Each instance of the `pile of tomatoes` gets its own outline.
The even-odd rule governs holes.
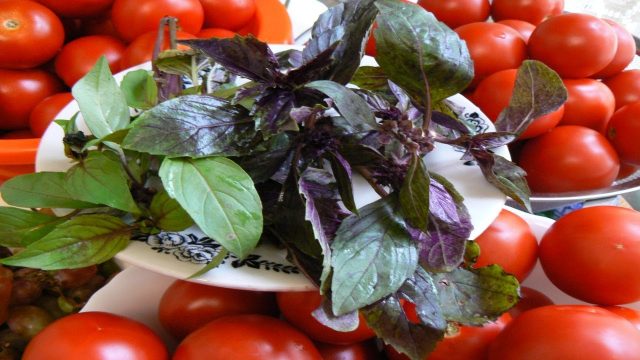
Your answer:
[[[466,94],[493,122],[508,104],[515,81],[516,70],[525,59],[535,59],[543,62],[559,74],[568,90],[568,99],[564,106],[552,113],[535,120],[511,148],[514,159],[527,173],[527,180],[532,190],[539,193],[556,193],[593,190],[608,187],[618,178],[623,178],[636,171],[640,164],[640,147],[636,144],[640,136],[640,69],[626,69],[634,58],[636,47],[633,37],[624,27],[614,21],[584,14],[563,13],[564,0],[466,0],[419,0],[418,4],[430,11],[439,19],[454,29],[467,45],[474,63],[475,76]]]
[[[113,74],[151,59],[160,22],[165,15],[178,18],[179,31],[177,35],[179,39],[202,37],[231,37],[236,32],[246,33],[256,11],[256,0],[20,0],[2,0],[0,4],[0,138],[28,138],[41,136],[55,116],[72,98],[69,89],[79,79],[86,74],[101,56],[106,56]],[[169,43],[167,39],[164,44],[165,50]]]

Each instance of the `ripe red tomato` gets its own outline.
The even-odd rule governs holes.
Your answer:
[[[222,316],[254,313],[255,314],[274,315],[278,312],[274,293],[258,292],[223,288],[181,280],[177,280],[168,287],[160,300],[158,311],[159,320],[163,327],[177,339],[181,339],[207,323]]]
[[[616,150],[622,162],[625,162],[636,166],[640,166],[640,145],[637,143],[640,138],[640,101],[634,103],[624,106],[616,111],[609,123],[606,133],[608,138],[611,142]]]
[[[316,344],[319,351],[323,359],[324,360],[383,360],[383,355],[377,350],[375,342],[371,341],[364,342],[360,342],[346,345],[341,345],[321,343]]]
[[[29,126],[33,135],[40,138],[54,119],[55,121],[55,116],[68,104],[74,99],[70,92],[65,92],[52,95],[44,99],[35,106],[31,112],[29,118]]]
[[[523,20],[532,24],[536,25],[540,23],[548,17],[562,14],[564,6],[564,0],[493,0],[491,7],[491,15],[494,20],[499,21],[509,19]]]
[[[472,95],[473,101],[494,123],[503,109],[507,107],[511,99],[515,83],[517,73],[517,69],[509,69],[496,72],[481,80]],[[525,139],[535,137],[547,132],[556,126],[560,121],[564,113],[564,105],[551,113],[535,119],[519,137],[519,139]]]
[[[70,18],[76,18],[95,17],[106,13],[112,4],[114,0],[76,0],[72,1],[62,0],[36,0],[46,6],[60,16]]]
[[[158,32],[155,30],[144,34],[138,37],[125,48],[120,64],[122,69],[126,69],[139,64],[152,60],[153,52]],[[197,37],[189,33],[179,31],[175,34],[178,40],[191,39]],[[170,47],[169,32],[165,31],[162,50],[168,50]],[[189,48],[183,45],[178,45],[178,49],[184,50]]]
[[[231,30],[237,30],[241,28],[251,21],[256,11],[256,0],[200,0],[204,11],[204,24],[206,27],[221,28]]]
[[[640,359],[640,333],[629,322],[610,312],[594,306],[566,305],[564,306],[555,305],[542,307],[528,311],[516,318],[499,334],[490,347],[489,360],[566,360],[570,359],[593,360],[615,359],[636,360]]]
[[[640,167],[626,163],[622,162],[620,165],[620,169],[617,176],[616,180],[624,179],[638,171]]]
[[[537,261],[538,242],[530,227],[527,222],[517,215],[507,210],[503,209],[486,230],[475,239],[480,248],[480,255],[474,265],[475,268],[494,264],[498,264],[508,273],[513,274],[521,283],[530,274]]]
[[[235,37],[236,33],[230,30],[219,28],[205,28],[200,31],[197,35],[198,38],[230,38]]]
[[[597,189],[609,186],[615,179],[619,170],[619,159],[613,147],[608,141],[605,136],[594,130],[580,126],[569,125],[555,127],[550,132],[529,140],[524,144],[520,152],[518,164],[527,172],[526,178],[529,185],[534,192],[545,193],[557,193]]]
[[[633,60],[636,53],[636,44],[632,34],[621,25],[614,21],[607,19],[602,19],[606,22],[614,29],[617,37],[617,48],[613,60],[603,69],[594,74],[593,77],[598,78],[606,78],[614,75],[624,70]]]
[[[489,347],[492,342],[511,320],[511,316],[506,312],[494,322],[490,322],[481,327],[467,326],[460,326],[456,331],[446,335],[443,340],[439,342],[433,352],[428,355],[424,360],[481,360],[486,359]],[[399,354],[393,347],[388,346],[384,349],[391,360],[408,360],[409,358],[403,354]]]
[[[55,56],[62,46],[64,41],[64,30],[62,22],[53,12],[46,7],[33,1],[19,0],[0,1],[0,68],[11,69],[21,69],[32,68],[43,64]]]
[[[541,292],[532,288],[524,286],[520,286],[520,299],[516,305],[509,310],[509,314],[514,318],[526,311],[536,308],[549,305],[553,305],[554,303],[550,298]]]
[[[629,69],[621,72],[607,79],[603,80],[603,83],[611,90],[615,97],[616,109],[618,109],[625,105],[638,101],[640,101],[640,69]]]
[[[101,35],[92,35],[76,39],[66,44],[55,60],[55,68],[56,72],[64,81],[69,86],[71,86],[90,71],[101,56],[105,56],[108,62],[112,73],[116,73],[120,71],[120,62],[126,47],[119,39],[113,37]]]
[[[309,338],[285,322],[275,318],[259,315],[236,315],[219,318],[192,333],[181,342],[175,352],[172,360],[227,360],[231,359],[254,360],[276,359],[321,360],[321,356]]]
[[[94,18],[82,19],[80,26],[80,31],[84,36],[91,35],[104,35],[119,38],[120,36],[113,25],[112,21],[110,16],[103,16]]]
[[[640,274],[637,270],[637,265],[640,260],[640,213],[634,210],[615,206],[594,206],[576,210],[560,218],[550,227],[541,240],[539,252],[540,262],[545,273],[551,282],[566,293],[582,301],[604,305],[617,305],[640,300]]]
[[[168,352],[161,339],[150,329],[142,323],[117,315],[99,312],[84,312],[63,317],[48,326],[35,336],[29,343],[22,358],[24,360],[84,360],[88,359],[97,360],[125,359],[138,360],[157,360],[168,359]]]
[[[312,312],[320,306],[322,299],[318,291],[308,291],[306,292],[280,292],[276,294],[277,302],[280,310],[285,319],[309,336],[311,339],[325,343],[338,344],[348,344],[363,341],[372,338],[375,334],[366,324],[364,317],[360,316],[359,321],[359,325],[357,329],[349,332],[342,332],[334,330],[322,324],[312,316]]]
[[[34,138],[36,137],[33,132],[29,129],[21,129],[19,130],[15,130],[4,133],[0,133],[0,138],[5,139],[27,139]]]
[[[498,71],[508,69],[518,68],[526,57],[526,44],[518,32],[510,27],[505,25],[495,23],[483,22],[478,22],[461,26],[455,29],[461,39],[465,41],[469,50],[472,59],[474,63],[474,78],[472,84],[475,85],[485,77]]]
[[[521,20],[512,19],[502,20],[496,22],[508,26],[519,32],[525,42],[527,44],[532,33],[535,29],[535,25],[525,21]]]
[[[10,130],[28,127],[29,115],[33,108],[41,101],[45,98],[56,93],[65,91],[63,85],[57,77],[43,70],[36,69],[30,70],[12,70],[0,69],[0,130]]]
[[[605,306],[603,308],[620,316],[624,318],[632,323],[632,325],[636,327],[636,329],[640,330],[640,311],[628,307],[620,306]]]
[[[565,109],[559,125],[578,125],[590,128],[600,132],[604,133],[608,123],[615,110],[615,97],[608,87],[601,82],[593,79],[585,78],[581,79],[564,79],[563,81],[568,93],[568,98],[564,105]]]
[[[588,77],[605,68],[614,58],[617,47],[617,38],[615,30],[608,24],[595,16],[577,13],[567,13],[550,18],[538,25],[532,34],[528,44],[529,55],[534,59],[541,61],[556,71],[564,78],[579,78]]]
[[[488,0],[450,0],[446,1],[436,0],[418,0],[418,5],[435,15],[438,20],[443,22],[452,29],[469,23],[485,21],[489,16],[491,6]]]
[[[178,19],[178,25],[181,30],[193,34],[199,32],[202,27],[204,20],[204,10],[199,0],[115,0],[111,11],[112,13],[111,18],[114,26],[120,35],[125,41],[130,42],[139,36],[147,32],[157,30],[161,19],[166,16],[172,16]]]

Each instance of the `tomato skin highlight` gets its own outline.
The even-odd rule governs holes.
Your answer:
[[[558,219],[548,230],[542,238],[540,245],[539,257],[542,268],[550,281],[565,293],[585,302],[603,305],[616,305],[630,303],[640,300],[640,274],[637,270],[637,265],[640,260],[640,212],[630,209],[612,206],[593,206],[574,211]]]

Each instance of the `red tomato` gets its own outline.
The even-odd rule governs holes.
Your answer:
[[[202,27],[204,20],[204,10],[199,0],[115,0],[112,9],[112,21],[115,28],[123,39],[129,43],[139,36],[150,31],[157,31],[161,19],[166,16],[172,16],[178,19],[178,25],[181,30],[193,34],[199,32]]]
[[[599,81],[587,78],[581,79],[564,79],[563,82],[567,89],[568,95],[567,102],[564,104],[565,110],[559,125],[578,125],[590,128],[600,132],[604,133],[608,123],[615,110],[615,97],[608,87]]]
[[[253,360],[278,359],[315,360],[322,360],[321,356],[309,338],[285,322],[275,318],[259,315],[236,315],[219,318],[192,333],[183,340],[175,351],[172,360],[228,360],[232,359]]]
[[[507,107],[511,99],[515,83],[517,73],[517,69],[508,69],[499,71],[488,76],[480,81],[473,94],[473,101],[494,123],[503,109]],[[560,121],[564,113],[564,105],[551,113],[535,119],[519,137],[521,139],[531,138],[547,132],[556,126]]]
[[[117,315],[99,312],[84,312],[63,317],[48,326],[35,336],[29,343],[22,358],[24,360],[84,360],[88,359],[97,360],[113,360],[118,359],[141,360],[157,360],[168,359],[168,352],[161,339],[150,329],[142,323]]]
[[[526,179],[533,192],[546,193],[557,193],[597,189],[609,186],[615,179],[619,170],[619,159],[613,147],[608,141],[605,136],[594,130],[579,126],[568,125],[555,127],[550,132],[529,140],[523,146],[519,155],[519,164],[527,173]]]
[[[446,1],[436,0],[418,0],[417,4],[435,15],[437,19],[443,22],[452,29],[469,23],[485,21],[489,16],[491,6],[488,0],[450,0]]]
[[[316,344],[323,360],[382,360],[383,358],[382,354],[376,348],[375,342],[371,341],[367,341],[365,342],[361,342],[345,345],[341,345],[320,343]]]
[[[640,359],[640,333],[629,322],[610,312],[594,306],[567,305],[563,306],[554,305],[542,307],[528,311],[516,318],[499,334],[490,347],[489,360],[567,360],[571,359],[592,360],[617,359],[634,360]]]
[[[0,323],[4,324],[8,317],[9,312],[9,308],[13,283],[13,271],[10,269],[1,265],[0,266]]]
[[[262,41],[271,44],[293,44],[293,33],[291,19],[286,7],[278,0],[260,0],[256,2],[256,10],[254,19],[241,28],[236,31],[240,34],[245,35],[252,34]]]
[[[254,313],[268,315],[277,314],[277,307],[274,293],[248,291],[216,287],[182,280],[177,280],[167,288],[160,300],[158,311],[159,320],[163,327],[177,339],[181,339],[207,323],[222,316]]]
[[[369,36],[369,37],[365,46],[365,54],[374,57],[377,55],[375,39],[374,34],[375,29],[378,27],[377,22],[374,22],[370,31]]]
[[[112,73],[116,73],[120,71],[120,61],[125,50],[125,44],[118,39],[113,37],[100,35],[92,35],[79,38],[66,44],[55,60],[55,68],[56,72],[64,81],[69,86],[71,86],[91,70],[100,57],[105,56],[108,62]]]
[[[615,148],[622,162],[625,162],[636,166],[640,166],[640,145],[638,141],[640,138],[640,101],[624,106],[616,111],[609,123],[606,133],[608,138]]]
[[[527,222],[515,214],[507,210],[503,209],[486,230],[475,239],[480,248],[480,255],[473,267],[481,267],[493,264],[498,264],[508,273],[514,275],[520,283],[530,274],[537,261],[538,242]]]
[[[508,69],[518,68],[526,57],[526,44],[518,32],[510,27],[501,24],[485,22],[479,22],[464,25],[455,29],[461,39],[465,41],[469,50],[472,59],[474,63],[474,79],[472,84],[476,84],[485,77],[498,71]]]
[[[554,303],[550,298],[541,292],[532,288],[523,286],[520,289],[520,299],[516,305],[509,310],[509,314],[514,318],[526,311],[536,308],[549,305],[553,305]]]
[[[11,69],[23,69],[36,67],[46,62],[55,56],[62,46],[64,41],[64,30],[62,22],[53,12],[44,6],[33,1],[19,0],[0,1],[0,68]]]
[[[508,26],[519,32],[526,44],[527,44],[532,33],[535,29],[535,25],[525,21],[521,20],[511,19],[501,20],[496,22]]]
[[[153,52],[158,32],[154,30],[142,35],[137,38],[127,46],[123,54],[120,65],[123,70],[139,64],[152,60]],[[179,31],[175,34],[178,40],[191,39],[197,37],[189,33]],[[170,49],[169,31],[165,31],[162,50],[166,50]],[[178,49],[184,50],[189,48],[183,45],[178,45]]]
[[[320,306],[322,299],[318,291],[308,291],[306,292],[280,292],[276,294],[277,302],[281,312],[285,319],[309,336],[311,339],[325,343],[338,344],[348,344],[362,341],[372,338],[375,334],[366,324],[364,317],[360,316],[359,321],[359,325],[357,329],[349,332],[342,332],[334,330],[322,324],[312,316],[312,312]]]
[[[230,38],[235,37],[236,33],[230,30],[219,28],[205,28],[207,29],[202,29],[197,35],[198,38]]]
[[[636,44],[632,34],[622,26],[613,20],[603,19],[606,22],[614,29],[617,37],[617,48],[613,60],[603,69],[594,74],[593,77],[598,78],[606,78],[617,74],[625,69],[633,60],[636,53]]]
[[[588,77],[605,68],[614,58],[617,47],[617,38],[615,30],[608,24],[595,16],[577,13],[569,13],[550,18],[538,25],[532,34],[528,44],[529,55],[534,59],[541,61],[556,71],[564,78],[579,78]]]
[[[605,306],[603,308],[620,316],[626,319],[632,323],[632,325],[636,327],[636,329],[640,330],[640,311],[628,307],[618,306]]]
[[[491,15],[494,20],[499,21],[509,19],[523,20],[532,24],[536,25],[540,23],[548,17],[562,14],[564,6],[564,0],[493,0],[491,7]]]
[[[64,91],[63,84],[53,75],[43,70],[36,69],[30,70],[12,70],[0,69],[0,130],[8,130],[28,127],[29,115],[33,108],[41,101],[45,98],[56,93]]]
[[[44,99],[35,106],[31,112],[29,118],[29,126],[33,134],[37,137],[41,137],[52,121],[55,120],[56,115],[68,104],[74,99],[70,92],[61,93],[55,94]]]
[[[229,30],[237,30],[244,26],[251,21],[256,11],[256,0],[200,0],[204,11],[204,25],[207,27],[228,29]]]
[[[95,18],[83,19],[81,23],[81,30],[82,34],[87,35],[104,35],[119,38],[120,36],[113,25],[113,23],[110,16],[104,16]]]
[[[629,176],[640,170],[640,167],[626,163],[621,163],[620,165],[620,169],[617,176],[617,180],[624,179]]]
[[[34,133],[29,129],[21,129],[19,130],[15,130],[5,133],[0,133],[0,138],[5,139],[25,139],[34,138],[36,137]]]
[[[490,322],[481,327],[469,326],[461,326],[456,331],[446,335],[443,340],[439,342],[433,352],[428,355],[424,360],[482,360],[486,359],[489,347],[492,342],[511,320],[511,316],[506,312],[494,322]],[[408,360],[409,358],[403,354],[399,354],[393,347],[388,346],[384,349],[391,360]]]
[[[95,17],[105,13],[111,6],[114,0],[75,0],[71,1],[65,0],[36,0],[46,6],[57,14],[62,17],[75,18]]]
[[[582,301],[604,305],[617,305],[640,300],[640,274],[637,270],[637,265],[640,260],[640,213],[634,210],[612,206],[595,206],[576,210],[562,217],[553,224],[542,238],[539,251],[540,262],[545,273],[551,282],[566,293]]]
[[[638,101],[640,101],[640,69],[629,69],[621,72],[614,76],[604,80],[603,83],[611,90],[615,97],[616,109],[618,109],[625,105]]]

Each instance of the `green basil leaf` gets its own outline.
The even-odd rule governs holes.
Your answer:
[[[151,72],[146,70],[141,69],[129,72],[125,75],[120,86],[128,105],[133,108],[146,110],[157,104],[158,98],[158,89]]]
[[[531,191],[526,180],[526,172],[521,168],[515,164],[499,155],[489,152],[474,151],[473,154],[484,176],[488,182],[495,186],[512,199],[524,207],[530,212],[532,212],[530,200]]]
[[[175,199],[170,198],[166,191],[161,191],[153,197],[149,209],[156,226],[165,231],[181,231],[186,229],[193,225],[193,221],[189,215],[180,205]]]
[[[468,50],[465,44],[454,31],[436,19],[432,14],[415,4],[410,4],[395,0],[377,0],[376,5],[380,12],[377,18],[378,27],[375,31],[376,47],[377,51],[376,60],[391,80],[405,90],[416,101],[422,105],[430,94],[432,102],[439,101],[464,90],[473,78],[473,64]]]
[[[382,68],[375,66],[360,66],[349,83],[363,89],[373,91],[383,91],[385,92],[389,90],[389,85],[388,81],[389,79]]]
[[[307,84],[306,87],[314,89],[323,93],[333,100],[337,109],[352,129],[352,131],[359,132],[371,130],[377,128],[377,123],[374,115],[365,100],[343,85],[332,81],[324,80],[319,80]]]
[[[127,246],[131,236],[132,228],[117,217],[104,214],[91,214],[78,216],[61,224],[54,230],[41,239],[30,244],[25,249],[14,255],[0,260],[1,263],[7,265],[39,268],[45,270],[52,270],[84,267],[104,262],[110,259]]]
[[[72,93],[77,102],[81,113],[87,126],[93,135],[99,138],[105,137],[115,131],[123,129],[129,125],[130,119],[129,109],[124,95],[112,75],[106,58],[103,55],[96,63],[92,69],[72,87]]]
[[[410,165],[399,193],[401,207],[404,215],[411,225],[425,232],[429,231],[427,228],[429,221],[429,206],[430,178],[422,159],[418,155],[413,155],[411,159]]]
[[[418,250],[406,230],[407,225],[398,213],[398,199],[392,195],[361,208],[359,215],[348,216],[340,226],[332,244],[332,256],[333,272],[331,288],[332,292],[333,314],[341,315],[373,303],[395,292],[416,269],[418,261]]]
[[[87,202],[74,199],[66,190],[64,183],[65,173],[59,172],[38,172],[17,176],[6,181],[0,189],[4,200],[7,204],[19,207],[32,208],[68,208],[77,209],[97,207],[94,203]]]
[[[261,235],[263,226],[262,205],[258,194],[251,178],[242,168],[232,161],[222,157],[210,157],[198,159],[173,159],[167,158],[163,161],[159,173],[167,193],[181,205],[205,234],[216,240],[228,250],[241,258],[245,257],[255,248]]]
[[[9,207],[0,207],[0,245],[7,247],[23,247],[49,233],[53,228],[64,220],[57,217],[48,215],[34,211]]]
[[[459,268],[449,272],[433,274],[439,296],[443,314],[446,319],[466,325],[482,325],[490,320],[494,320],[515,305],[519,299],[519,284],[516,278],[505,272],[499,265],[492,265],[476,269],[469,269]]]
[[[82,201],[99,204],[103,204],[118,209],[136,214],[141,213],[131,194],[126,173],[121,164],[104,153],[96,151],[92,151],[85,159],[68,170],[65,177],[64,186],[67,192],[75,199]]]

